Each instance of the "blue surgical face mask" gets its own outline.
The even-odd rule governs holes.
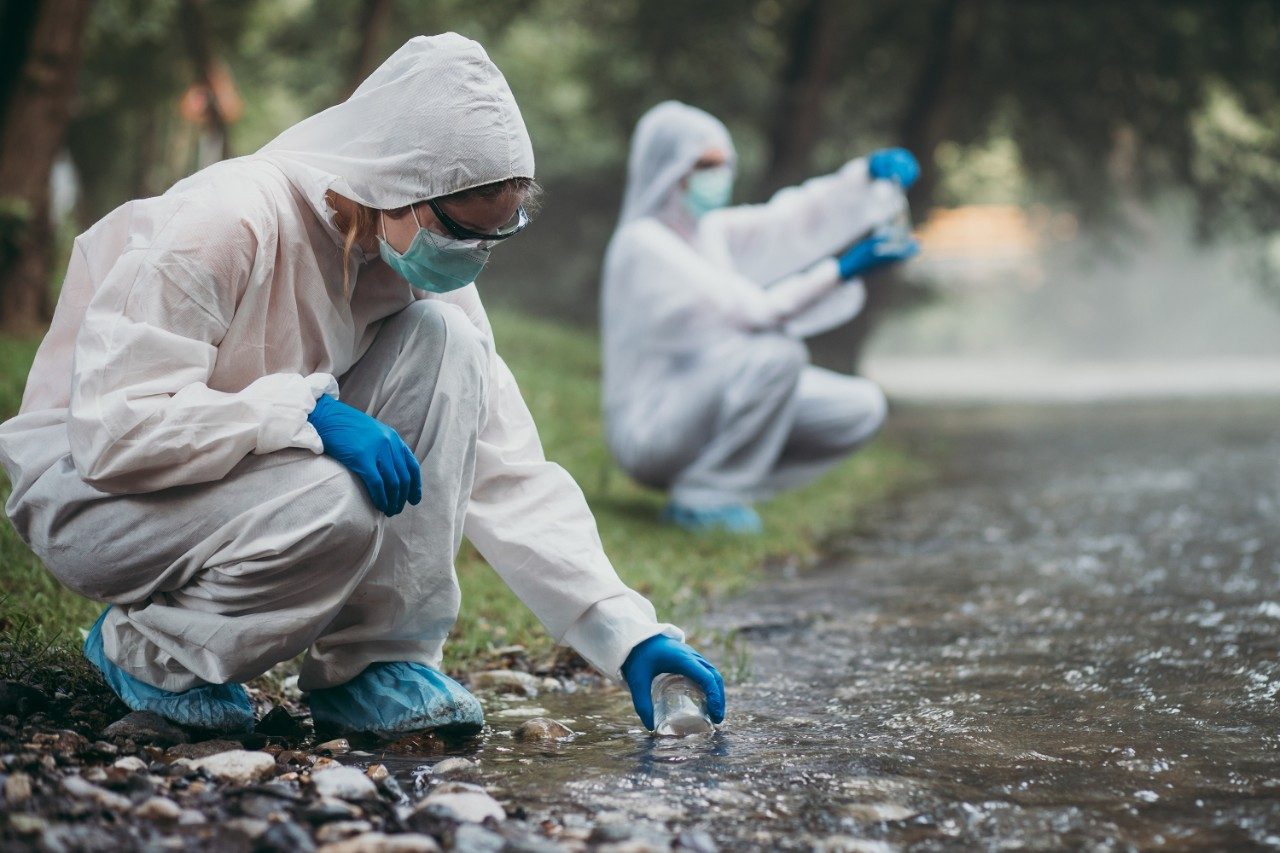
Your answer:
[[[696,219],[710,211],[726,206],[730,200],[734,176],[732,167],[727,165],[698,169],[692,172],[686,180],[686,188],[683,199],[686,208]]]
[[[479,241],[459,241],[435,233],[419,224],[415,207],[411,209],[419,227],[405,253],[398,253],[385,239],[385,225],[379,237],[380,255],[384,262],[415,288],[435,293],[446,293],[466,286],[474,281],[488,260],[490,248]]]

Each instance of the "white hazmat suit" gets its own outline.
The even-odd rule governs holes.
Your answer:
[[[345,293],[342,241],[324,197],[328,189],[373,208],[388,209],[513,177],[534,175],[531,142],[507,83],[479,45],[454,34],[415,38],[394,54],[346,101],[290,128],[256,154],[216,165],[187,178],[160,197],[126,203],[77,238],[54,320],[34,362],[19,415],[0,426],[0,458],[14,486],[6,509],[19,532],[62,583],[113,607],[102,629],[107,657],[140,680],[170,691],[246,679],[307,650],[299,685],[308,690],[342,684],[376,661],[408,661],[437,667],[460,603],[453,561],[464,533],[556,638],[614,677],[634,644],[661,633],[680,639],[679,629],[656,622],[652,605],[621,582],[605,555],[584,496],[565,471],[544,459],[533,422],[508,368],[494,350],[491,329],[474,285],[438,298],[416,291],[376,258],[352,257]],[[422,502],[391,518],[375,510],[360,480],[328,455],[307,418],[319,394],[340,391],[341,399],[396,428],[422,464]]]
[[[862,281],[842,282],[834,256],[900,210],[906,199],[886,181],[871,181],[865,159],[853,160],[837,172],[781,191],[765,204],[727,207],[695,219],[683,204],[681,183],[708,149],[719,148],[732,160],[734,149],[725,125],[705,112],[678,102],[663,102],[642,117],[633,137],[622,215],[605,257],[602,303],[604,405],[608,442],[620,465],[642,483],[669,489],[672,502],[689,507],[714,507],[753,501],[808,481],[872,436],[882,424],[887,409],[882,392],[870,381],[811,366],[801,338],[853,319],[866,299]]]

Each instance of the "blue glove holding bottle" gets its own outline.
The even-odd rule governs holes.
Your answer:
[[[877,268],[909,259],[919,253],[919,243],[912,238],[903,244],[893,238],[885,236],[871,236],[855,244],[837,259],[840,274],[845,281]]]
[[[659,634],[646,640],[633,648],[622,667],[622,674],[629,689],[636,712],[647,729],[654,729],[654,713],[651,690],[653,681],[657,676],[668,673],[684,676],[696,684],[706,695],[708,713],[715,724],[723,722],[725,710],[724,682],[717,669],[691,647],[684,643]]]
[[[418,460],[396,431],[360,410],[339,401],[328,395],[321,395],[308,419],[322,439],[324,452],[345,465],[363,482],[376,508],[388,516],[394,516],[403,510],[405,503],[416,505],[421,501],[421,470]]]
[[[920,176],[920,166],[916,158],[905,148],[888,148],[873,152],[868,159],[868,168],[870,176],[874,179],[887,179],[896,181],[904,190],[910,188]]]

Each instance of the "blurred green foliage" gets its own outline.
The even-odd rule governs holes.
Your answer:
[[[372,46],[376,61],[413,35],[453,29],[483,42],[510,81],[532,133],[547,200],[537,228],[496,255],[485,288],[543,311],[582,318],[593,314],[600,260],[621,197],[628,137],[642,110],[665,98],[681,98],[722,116],[736,137],[743,169],[738,200],[756,200],[778,183],[768,169],[790,130],[782,107],[786,74],[820,50],[796,36],[808,13],[819,13],[823,73],[798,90],[817,104],[817,136],[800,156],[803,173],[823,171],[872,148],[918,137],[938,146],[925,163],[941,177],[931,203],[1043,201],[1099,222],[1123,224],[1124,200],[1176,191],[1195,198],[1204,237],[1234,231],[1268,233],[1280,228],[1280,8],[1273,0],[1134,0],[1130,2],[1031,0],[883,0],[854,4],[825,0],[614,0],[491,0],[485,2],[390,0],[387,24]],[[160,191],[196,167],[196,129],[178,116],[177,103],[193,76],[179,27],[179,0],[98,0],[93,16],[71,149],[87,190],[79,217],[85,225],[128,198]],[[346,96],[363,39],[362,20],[371,0],[221,0],[206,4],[217,53],[231,70],[245,104],[244,115],[231,131],[232,153],[250,153],[282,129]]]

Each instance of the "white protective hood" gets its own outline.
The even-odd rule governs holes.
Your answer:
[[[348,99],[289,128],[257,152],[279,166],[297,186],[312,184],[307,169],[334,176],[331,189],[367,206],[387,210],[515,177],[534,177],[534,156],[529,135],[507,81],[480,44],[455,33],[412,38],[377,68]]]
[[[718,147],[724,150],[732,167],[736,162],[736,154],[728,130],[720,120],[702,110],[677,101],[665,101],[650,109],[640,120],[635,131],[629,156],[627,184],[618,228],[638,218],[656,215],[663,210],[679,183],[690,172],[707,148]]]

